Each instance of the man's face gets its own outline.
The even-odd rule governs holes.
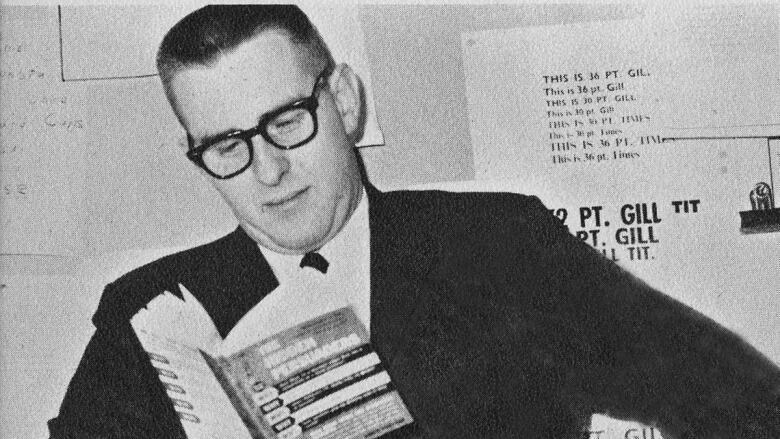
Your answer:
[[[263,246],[280,253],[299,254],[318,249],[338,233],[354,211],[362,194],[362,185],[355,151],[342,119],[344,99],[338,99],[344,88],[324,86],[320,93],[317,114],[319,128],[317,134],[309,143],[292,150],[281,150],[268,143],[259,135],[253,138],[254,162],[246,171],[230,179],[222,180],[209,177],[249,235]],[[318,73],[302,67],[304,54],[283,32],[267,31],[239,46],[234,52],[225,54],[212,66],[187,69],[176,74],[170,85],[177,104],[177,112],[184,126],[197,146],[204,138],[232,131],[249,129],[255,126],[262,115],[311,94]]]

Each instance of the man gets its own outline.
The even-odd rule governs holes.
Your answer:
[[[159,260],[128,274],[107,287],[93,321],[97,329],[68,390],[58,418],[49,422],[52,438],[158,438],[183,436],[181,425],[128,320],[164,291],[176,292],[181,282],[201,301],[224,336],[250,308],[269,302],[266,323],[275,330],[291,323],[283,315],[317,313],[320,307],[343,299],[354,305],[416,422],[397,436],[412,438],[581,438],[593,412],[654,424],[668,438],[780,438],[780,373],[776,366],[722,327],[635,279],[571,236],[536,198],[517,195],[429,192],[381,193],[367,183],[353,145],[361,124],[359,81],[347,65],[336,64],[314,28],[297,8],[285,6],[220,6],[195,11],[171,29],[161,46],[157,64],[168,98],[189,139],[188,157],[203,170],[237,216],[241,227],[221,240]],[[326,283],[332,272],[348,283],[346,297],[310,297],[288,287],[314,271],[297,266],[301,255],[316,252],[329,256],[330,267],[318,279]]]

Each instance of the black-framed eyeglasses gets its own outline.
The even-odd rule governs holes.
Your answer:
[[[186,154],[189,159],[202,168],[210,175],[219,179],[229,179],[245,171],[252,164],[254,157],[252,138],[259,134],[269,143],[275,147],[284,150],[290,150],[301,146],[309,142],[317,135],[318,123],[316,112],[319,102],[319,93],[332,69],[328,65],[317,77],[311,95],[265,114],[259,120],[258,124],[252,129],[231,132],[196,146],[191,135],[187,133],[189,149]]]

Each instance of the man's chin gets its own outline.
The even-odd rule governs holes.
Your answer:
[[[265,234],[250,226],[242,225],[249,235],[255,241],[261,246],[277,253],[286,254],[304,254],[311,251],[317,250],[323,246],[328,240],[328,233],[321,234],[313,233],[309,235],[292,237],[293,236],[284,236]]]

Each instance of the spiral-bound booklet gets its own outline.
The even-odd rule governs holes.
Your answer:
[[[189,439],[225,437],[263,439],[309,439],[376,438],[414,423],[413,419],[377,353],[372,349],[367,331],[350,307],[337,309],[251,344],[233,353],[220,352],[220,337],[204,308],[183,288],[185,301],[168,294],[134,317],[131,322],[177,413]]]

